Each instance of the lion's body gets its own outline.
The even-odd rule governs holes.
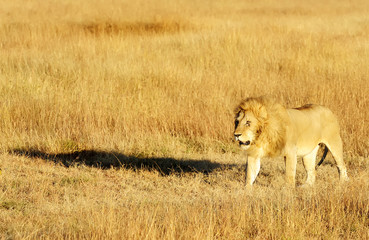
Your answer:
[[[340,130],[338,122],[336,118],[330,110],[322,106],[316,105],[310,105],[302,108],[292,109],[287,109],[290,121],[290,125],[286,131],[287,135],[287,142],[292,143],[296,145],[297,151],[297,156],[304,156],[312,152],[315,147],[320,143],[328,144],[333,141],[337,142],[341,142],[339,134]]]
[[[260,169],[260,160],[264,157],[269,157],[284,156],[286,160],[286,176],[289,183],[294,184],[295,180],[297,157],[302,157],[305,168],[308,176],[306,182],[308,184],[313,184],[315,180],[315,162],[320,143],[324,143],[331,152],[335,159],[340,173],[341,180],[347,180],[346,168],[343,161],[342,143],[338,121],[334,114],[328,108],[318,105],[306,105],[300,108],[286,109],[281,105],[270,100],[269,98],[248,98],[239,105],[236,118],[235,137],[239,142],[241,147],[246,150],[248,155],[247,184],[251,185],[254,181]]]

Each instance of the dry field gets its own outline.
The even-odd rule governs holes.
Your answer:
[[[0,0],[0,213],[0,239],[369,239],[369,83],[369,0],[318,1],[224,0],[125,1],[39,0]],[[338,173],[330,156],[318,170],[316,186],[312,189],[288,188],[284,181],[283,159],[265,159],[253,191],[244,189],[244,156],[232,141],[233,110],[242,97],[268,95],[290,108],[310,102],[329,106],[340,120],[350,180],[346,185],[338,185]],[[296,183],[301,184],[306,176],[300,160]]]

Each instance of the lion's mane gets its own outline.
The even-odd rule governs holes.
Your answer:
[[[247,152],[251,155],[257,155],[260,148],[264,149],[263,156],[268,157],[273,157],[281,154],[283,150],[286,143],[286,127],[288,123],[288,117],[286,109],[281,105],[273,101],[269,98],[265,97],[258,97],[256,98],[248,98],[242,101],[238,106],[237,111],[251,111],[258,121],[259,126],[256,132],[256,137],[255,144],[250,147]]]

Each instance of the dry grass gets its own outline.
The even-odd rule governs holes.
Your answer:
[[[337,187],[338,175],[334,166],[324,165],[318,172],[318,179],[315,189],[289,189],[284,185],[282,161],[264,161],[261,173],[252,192],[245,191],[243,180],[243,166],[237,163],[241,156],[226,155],[211,155],[212,161],[205,159],[197,160],[147,159],[132,168],[125,165],[114,169],[105,169],[90,167],[85,165],[66,167],[35,158],[7,155],[2,155],[0,159],[3,163],[3,174],[1,178],[0,229],[3,239],[76,239],[243,239],[247,238],[268,239],[367,239],[369,232],[368,163],[364,166],[351,168],[351,181],[346,185]],[[180,164],[183,171],[179,168],[173,168],[167,172],[158,170],[157,167],[167,170],[168,161]],[[303,170],[301,166],[298,171],[298,182],[303,181]],[[61,161],[61,156],[47,160]],[[155,167],[150,166],[155,161]]]
[[[0,234],[5,239],[105,238],[166,239],[312,238],[337,239],[369,238],[368,181],[369,129],[365,121],[369,118],[368,76],[369,46],[369,3],[363,0],[345,1],[239,1],[118,1],[34,1],[1,1],[0,17],[0,164],[4,172],[0,177]],[[327,105],[339,117],[351,182],[336,188],[337,174],[331,159],[319,172],[317,188],[309,190],[291,190],[284,187],[282,161],[265,160],[255,190],[251,193],[243,189],[242,156],[231,141],[234,108],[243,97],[269,94],[290,108],[309,102]],[[298,183],[304,181],[304,171],[300,168]]]

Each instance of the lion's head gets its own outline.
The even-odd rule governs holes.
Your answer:
[[[238,141],[242,149],[247,150],[248,154],[261,157],[264,156],[272,156],[279,155],[285,144],[287,117],[286,109],[282,106],[272,101],[268,98],[262,97],[256,98],[248,98],[241,102],[236,111],[234,136],[236,141]]]

